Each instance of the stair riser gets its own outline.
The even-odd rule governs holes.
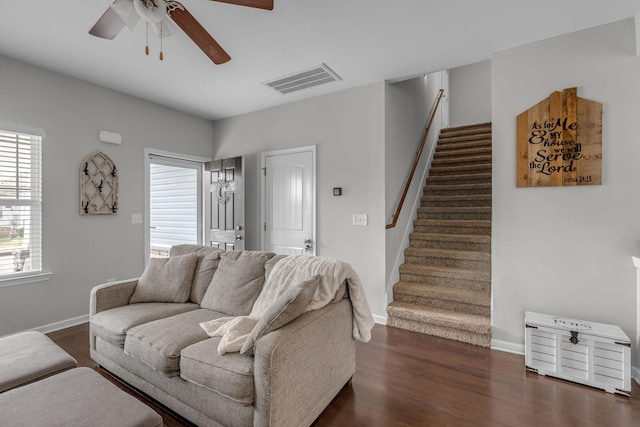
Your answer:
[[[399,318],[388,316],[387,326],[389,326],[416,332],[453,340],[484,347],[490,347],[491,342],[491,338],[490,334],[482,334],[435,325]]]
[[[433,240],[417,239],[410,239],[410,247],[452,250],[460,250],[473,251],[490,252],[491,247],[490,243],[467,242],[459,241]]]
[[[455,175],[431,175],[431,172],[426,181],[428,186],[429,184],[444,185],[476,184],[491,184],[491,175],[484,175],[478,176],[473,174]]]
[[[467,165],[445,166],[432,166],[429,172],[429,176],[445,176],[458,175],[486,173],[492,173],[492,165],[490,164],[483,163],[476,165]]]
[[[394,292],[394,301],[404,302],[418,304],[424,307],[429,307],[459,312],[485,316],[490,316],[490,307],[468,304],[460,302],[412,295],[400,294]]]
[[[417,219],[429,219],[452,220],[491,220],[491,212],[457,212],[453,211],[447,212],[439,212],[430,210],[430,208],[418,208],[418,212]]]
[[[463,280],[454,278],[434,276],[429,276],[406,273],[400,273],[400,280],[404,282],[419,283],[427,285],[439,286],[448,288],[459,289],[482,292],[489,292],[491,288],[490,282],[479,281]]]
[[[492,203],[491,199],[482,199],[478,200],[472,199],[455,199],[451,200],[443,199],[435,199],[427,197],[421,197],[421,207],[491,207]]]
[[[472,260],[465,259],[445,258],[405,254],[405,262],[419,265],[439,267],[446,267],[490,272],[491,265],[490,261]]]

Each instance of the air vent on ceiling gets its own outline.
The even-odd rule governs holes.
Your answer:
[[[339,80],[343,80],[338,75],[325,64],[317,66],[292,74],[271,80],[263,83],[282,94],[286,94]]]

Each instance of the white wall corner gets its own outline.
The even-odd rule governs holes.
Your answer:
[[[373,317],[376,324],[385,325],[387,325],[387,316],[382,316],[373,314]]]
[[[635,33],[635,46],[636,56],[640,56],[640,13],[636,15],[635,15],[634,19]]]
[[[631,368],[631,376],[638,385],[640,385],[640,368],[633,366]]]
[[[524,344],[515,343],[493,339],[491,341],[491,349],[520,355],[525,355],[525,348]]]

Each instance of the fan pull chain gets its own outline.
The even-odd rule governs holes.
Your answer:
[[[149,43],[148,39],[149,27],[148,29],[149,25],[147,21],[146,24],[146,43],[145,52],[148,57],[149,53]]]
[[[163,50],[162,52],[163,38],[163,26],[161,21],[160,23],[160,49],[159,58],[161,61],[164,59]]]

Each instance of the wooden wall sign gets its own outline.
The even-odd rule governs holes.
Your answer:
[[[516,163],[517,187],[596,185],[601,185],[602,147],[602,104],[597,102],[577,97],[577,87],[554,92],[549,97],[517,116],[517,159]]]

